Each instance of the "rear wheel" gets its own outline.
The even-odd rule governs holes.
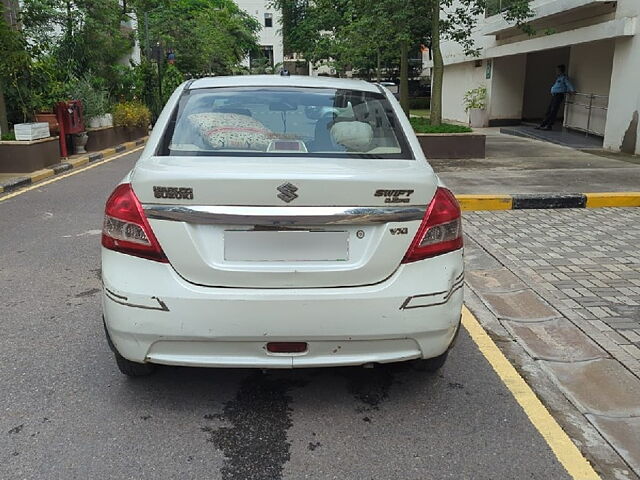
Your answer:
[[[447,359],[449,351],[447,351],[439,356],[433,358],[425,359],[419,359],[413,361],[413,368],[418,371],[429,372],[434,373],[438,371],[445,363]]]

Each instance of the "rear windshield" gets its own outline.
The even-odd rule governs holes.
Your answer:
[[[220,88],[192,90],[183,96],[165,135],[161,155],[180,156],[301,156],[413,159],[408,145],[389,102],[383,94],[361,91],[314,88],[254,87],[250,88]]]

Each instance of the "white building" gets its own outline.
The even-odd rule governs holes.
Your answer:
[[[259,42],[262,52],[262,56],[268,58],[272,67],[283,63],[284,56],[283,47],[283,38],[280,29],[281,12],[271,6],[269,0],[235,0],[238,6],[256,19],[262,27],[258,34]],[[247,58],[243,64],[249,68],[251,59]]]
[[[530,5],[534,13],[531,22],[537,33],[532,37],[509,24],[498,14],[480,18],[473,35],[481,52],[479,58],[466,57],[460,46],[452,42],[442,43],[445,66],[443,96],[443,118],[465,122],[469,119],[462,103],[463,94],[468,90],[483,85],[487,87],[487,117],[489,125],[497,126],[515,124],[524,120],[537,121],[543,117],[550,99],[550,88],[556,76],[555,66],[565,64],[578,93],[565,107],[564,125],[577,130],[586,130],[604,137],[604,149],[640,154],[640,134],[638,117],[640,106],[640,0],[532,0]],[[509,0],[495,0],[498,8]]]

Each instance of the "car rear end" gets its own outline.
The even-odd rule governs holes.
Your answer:
[[[250,78],[235,80],[201,80],[177,90],[164,111],[139,162],[107,202],[102,254],[104,291],[103,302],[106,330],[118,356],[135,363],[223,367],[285,368],[369,364],[438,357],[447,351],[459,327],[463,278],[461,214],[455,198],[441,184],[425,160],[412,130],[396,101],[380,87],[362,82]]]

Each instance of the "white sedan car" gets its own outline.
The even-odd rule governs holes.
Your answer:
[[[204,367],[287,368],[362,365],[407,361],[430,371],[442,366],[459,329],[463,294],[463,260],[461,214],[456,198],[442,185],[425,158],[413,130],[393,95],[381,86],[362,81],[288,76],[242,76],[197,79],[181,85],[166,105],[137,164],[110,196],[106,205],[102,242],[103,311],[106,334],[121,371],[129,376],[149,375],[157,364]]]

